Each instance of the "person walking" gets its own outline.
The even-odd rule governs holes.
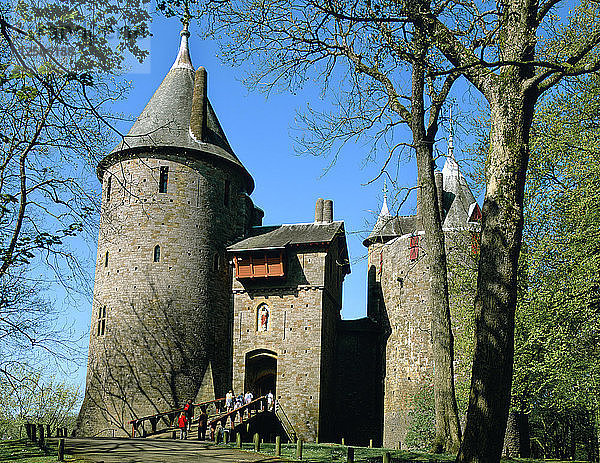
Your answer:
[[[205,440],[208,419],[208,415],[206,410],[206,406],[201,406],[201,412],[198,419],[198,439],[201,440]]]
[[[267,400],[267,411],[270,411],[274,404],[274,396],[270,390],[266,396]]]
[[[184,406],[183,410],[185,414],[187,421],[187,431],[190,432],[194,414],[194,405],[192,399],[189,399],[185,405]]]
[[[185,412],[182,411],[179,417],[178,422],[178,426],[180,430],[180,439],[187,439],[187,419],[185,415]]]
[[[229,390],[229,393],[228,391],[225,398],[225,402],[226,408],[228,412],[232,410],[233,410],[234,404],[234,395],[232,390]]]

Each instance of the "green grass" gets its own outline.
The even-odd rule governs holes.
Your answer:
[[[57,452],[56,443],[49,443],[47,447],[42,449],[36,444],[24,439],[16,440],[0,441],[0,462],[13,463],[52,463],[57,462]],[[79,462],[83,463],[86,461],[69,456],[65,456],[65,462]]]
[[[392,463],[415,463],[454,462],[456,456],[450,455],[441,455],[419,452],[374,448],[355,447],[354,459],[355,463],[381,463],[384,452],[390,453]],[[339,444],[318,444],[304,443],[303,448],[303,462],[310,463],[345,463],[347,459],[347,447]],[[281,444],[281,457],[294,461],[296,454],[296,444]],[[503,459],[502,462],[509,463],[549,463],[567,463],[554,460],[512,459]],[[260,452],[267,455],[275,455],[275,446],[271,443],[262,443]],[[243,450],[254,451],[254,443],[243,443]],[[235,444],[228,444],[229,447],[235,447]],[[570,460],[568,463],[575,463]]]

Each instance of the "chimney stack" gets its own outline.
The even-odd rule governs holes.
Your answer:
[[[318,198],[316,202],[315,211],[315,223],[321,223],[323,222],[323,218],[324,202],[323,198]]]
[[[323,222],[325,223],[329,223],[333,222],[333,201],[329,199],[324,201],[323,206]]]
[[[201,66],[198,69],[195,74],[190,123],[190,132],[197,141],[203,141],[206,135],[207,117],[207,73],[205,68]]]

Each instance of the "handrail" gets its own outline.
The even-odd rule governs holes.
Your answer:
[[[289,440],[292,442],[296,441],[297,434],[292,424],[284,410],[279,401],[275,401],[274,407],[275,415],[278,419],[287,435]]]
[[[152,434],[156,433],[155,426],[159,419],[165,416],[175,416],[185,410],[182,406],[181,408],[171,410],[166,412],[162,412],[152,415],[150,415],[130,420],[129,422],[132,426],[132,437],[135,437],[136,430],[142,422],[146,421],[150,421],[153,427]],[[225,398],[220,398],[212,400],[195,404],[193,403],[194,407],[199,407],[206,406],[211,404],[225,401]]]
[[[263,396],[256,399],[233,410],[227,412],[213,419],[208,422],[208,426],[214,429],[220,421],[223,427],[226,424],[228,419],[231,419],[233,425],[234,424],[236,415],[239,413],[241,418],[241,422],[243,422],[244,411],[248,409],[250,415],[251,410],[257,408],[256,406],[261,402],[264,401],[266,402],[266,396]]]

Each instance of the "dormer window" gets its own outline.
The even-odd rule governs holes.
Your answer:
[[[161,166],[159,170],[160,175],[159,176],[159,193],[167,193],[169,167],[167,166]]]
[[[234,257],[234,262],[236,274],[236,278],[241,279],[277,277],[284,276],[283,252],[279,251],[261,252],[260,251],[250,254],[238,255]]]
[[[409,237],[409,258],[411,262],[418,260],[419,254],[419,237],[420,236],[417,235]]]

